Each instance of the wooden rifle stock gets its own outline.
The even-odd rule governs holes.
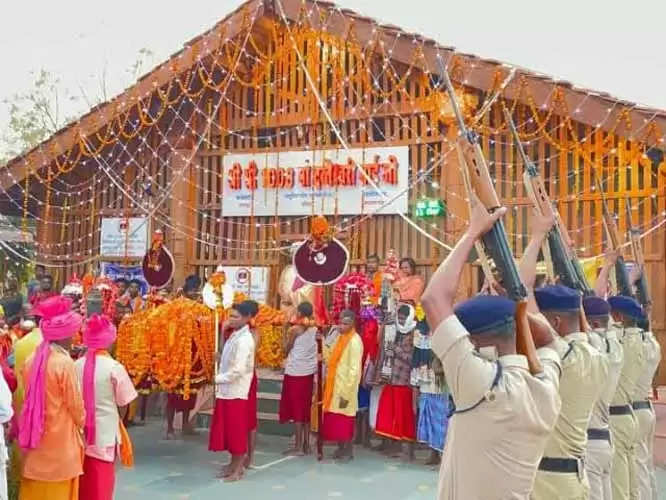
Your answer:
[[[596,178],[596,185],[602,199],[603,219],[604,225],[609,241],[610,245],[613,250],[618,251],[617,259],[615,265],[615,276],[618,292],[619,294],[631,297],[635,297],[629,279],[624,259],[621,253],[621,247],[616,222],[608,207],[601,183]]]
[[[531,373],[538,373],[542,371],[542,367],[537,355],[527,319],[527,291],[520,278],[501,218],[493,226],[482,238],[483,245],[486,252],[493,260],[502,277],[503,285],[509,298],[517,302],[516,315],[516,351],[526,356]],[[460,133],[458,140],[458,150],[462,160],[463,175],[484,207],[491,213],[500,208],[501,205],[490,176],[486,161],[476,133],[466,127],[453,87],[446,69],[442,67],[442,76],[457,120]],[[494,278],[488,275],[489,280]]]
[[[547,248],[552,264],[554,277],[558,277],[560,282],[566,286],[583,291],[585,290],[584,284],[580,282],[573,264],[574,258],[571,247],[566,242],[571,240],[565,240],[562,234],[566,232],[561,225],[561,221],[556,212],[546,191],[545,186],[536,166],[529,158],[525,152],[511,115],[505,107],[504,113],[518,151],[525,168],[523,179],[528,194],[536,210],[541,215],[551,217],[556,221],[547,236]]]
[[[516,303],[516,309],[515,321],[516,329],[516,351],[520,354],[527,356],[528,365],[530,372],[534,374],[542,372],[543,368],[540,361],[536,355],[536,349],[529,325],[527,310],[527,299]],[[528,353],[535,353],[529,356]]]
[[[628,197],[625,204],[627,212],[627,221],[628,233],[630,240],[633,259],[639,271],[639,277],[636,283],[636,298],[643,307],[649,307],[651,303],[645,270],[645,264],[644,257],[640,235],[640,231],[633,227],[631,210],[631,203]]]

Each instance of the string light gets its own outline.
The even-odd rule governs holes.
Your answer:
[[[125,183],[122,175],[114,173],[112,165],[109,165],[105,159],[101,155],[93,155],[92,157],[95,162],[102,163],[106,163],[106,167],[103,171],[109,179],[113,178],[118,184],[116,187],[125,189],[129,195],[128,197],[131,201],[131,205],[143,210],[144,201],[140,199],[137,199],[137,189],[141,190],[143,188],[139,185],[138,178],[130,185]],[[390,107],[397,118],[398,117],[402,124],[401,129],[409,133],[412,137],[416,137],[416,142],[425,145],[426,151],[431,152],[442,161],[451,152],[452,148],[451,146],[446,152],[438,152],[436,148],[432,146],[428,143],[421,140],[421,136],[409,126],[409,118],[405,118],[401,112],[397,110],[392,99],[383,98],[384,105]],[[392,58],[384,56],[382,59],[383,60],[382,69],[377,75],[373,75],[372,81],[377,83],[377,87],[382,87],[379,84],[379,78],[385,76],[387,77],[392,76],[397,78],[398,74],[392,63]],[[195,136],[198,143],[203,144],[210,145],[205,132],[200,134],[190,126],[190,123],[183,119],[178,112],[176,112],[169,129],[170,131],[172,125],[178,120],[183,123],[186,130],[191,130],[191,133]],[[210,194],[214,197],[221,198],[221,194],[215,191],[207,189],[197,183],[199,182],[192,182],[187,176],[183,176],[181,171],[177,178],[182,179],[189,185],[194,185],[195,189],[206,195]],[[115,160],[114,164],[119,162],[125,152],[133,161],[136,161],[136,156],[127,148],[127,144],[121,141],[117,141],[111,148],[115,148],[119,144],[122,149]],[[202,111],[197,103],[193,103],[194,108],[193,115],[202,115],[206,124],[205,130],[213,127],[214,121]],[[151,207],[149,212],[152,212],[153,216],[157,214],[159,207],[170,193],[170,189],[168,187],[165,189],[160,186],[160,194],[164,196],[161,201]],[[205,219],[208,218],[213,218],[213,216],[208,214],[205,209],[201,210],[197,208],[190,207],[189,204],[183,204],[183,200],[177,200],[180,204],[185,206],[189,211],[193,211]],[[257,135],[248,134],[248,135],[236,133],[238,132],[226,130],[226,132],[230,135],[234,136],[241,140],[253,141],[258,139]],[[223,101],[232,107],[242,112],[243,111],[242,106],[238,105],[235,101],[231,100],[223,93],[218,102],[218,108]],[[206,76],[212,80],[214,71],[214,69],[208,70],[199,59],[195,66],[201,74],[202,71]],[[264,60],[260,57],[256,57],[249,54],[245,48],[245,44],[239,50],[242,57],[249,56],[254,63],[259,64],[263,64]],[[202,172],[202,174],[214,174],[219,179],[221,179],[220,174],[205,167],[198,164],[194,164],[195,170]],[[207,242],[211,240],[211,234],[202,231],[195,228],[184,228],[187,230],[191,230],[196,234],[194,235],[200,234],[203,239]],[[429,121],[428,113],[418,112],[418,110],[412,112],[413,117],[423,120],[427,124]],[[379,47],[386,51],[389,55],[393,53],[393,49],[395,45],[395,41],[399,36],[399,31],[397,35],[394,39],[394,45],[387,50],[384,48],[388,45],[382,40],[380,40]],[[508,179],[498,179],[500,184],[508,186],[514,186],[520,183],[520,179],[515,181]],[[543,133],[552,134],[559,129],[568,126],[566,120],[545,132]],[[279,137],[283,137],[291,133],[291,130],[281,130],[272,135],[271,141]],[[315,134],[314,143],[324,143],[323,141],[326,137],[325,131],[320,134]],[[349,90],[351,98],[358,98],[357,91],[353,85],[348,85],[346,90]],[[559,155],[566,153],[561,149],[556,147],[557,152],[553,155],[544,160],[549,163],[551,159],[556,159]],[[582,103],[578,103],[575,109],[576,114],[580,113],[585,101],[590,95],[586,94]],[[53,195],[57,198],[69,195],[70,191],[62,191],[56,190]],[[414,182],[410,183],[410,188],[417,186],[421,182],[423,182],[423,177],[417,176]],[[395,136],[390,137],[379,129],[379,135],[385,140],[395,140]],[[448,186],[445,186],[444,192],[448,196],[455,196],[460,197],[456,192],[450,191]],[[145,109],[138,107],[140,118],[142,117],[141,113],[143,112],[143,117],[145,120],[145,116],[148,112],[149,108],[147,105]],[[504,166],[509,167],[513,166],[508,162],[496,162],[495,167],[498,168]],[[230,220],[225,220],[225,223],[236,224],[247,227],[247,223]],[[259,113],[245,109],[245,112],[250,114],[245,116],[259,117]],[[255,227],[266,226],[274,226],[276,223],[255,223]],[[277,108],[273,109],[272,113],[288,110],[289,106],[284,106],[281,108]],[[34,199],[39,204],[43,204],[43,201],[36,198],[28,191],[26,196],[30,196],[30,199]],[[605,120],[599,123],[600,127],[607,120],[615,106],[614,104],[613,107],[608,109],[608,114]],[[153,150],[149,144],[147,144],[147,148],[152,151],[153,158],[158,158],[157,151]],[[496,140],[491,140],[495,146],[503,145],[507,145],[509,144]],[[437,189],[439,188],[439,183],[435,181],[430,182],[430,187]],[[566,177],[582,175],[576,172],[579,169],[572,169],[572,172]],[[191,97],[197,98],[201,95],[203,97],[203,93],[197,95],[195,91],[190,91]],[[365,124],[362,123],[357,127],[356,132],[365,129]],[[51,208],[59,209],[63,211],[65,210],[64,206],[57,207],[53,204],[50,204]],[[212,239],[218,239],[221,241],[223,235],[212,235]],[[182,102],[192,102],[189,96],[180,101],[182,106]],[[426,67],[423,74],[429,75],[431,74],[431,70]],[[607,177],[603,179],[603,184],[610,180],[611,174],[609,173]],[[114,157],[113,150],[107,154],[109,160]],[[383,30],[373,27],[373,32],[377,33],[378,32],[383,33]],[[399,88],[396,92],[407,94],[404,88]],[[124,171],[131,164],[128,161],[127,164],[121,167]],[[179,77],[176,84],[180,86],[184,86]],[[292,222],[288,221],[281,221],[278,223],[288,225]],[[46,221],[47,224],[58,224],[58,221]],[[143,144],[146,144],[146,138],[144,136],[140,138]],[[80,224],[82,220],[83,220],[87,223],[89,219],[79,219],[76,223]],[[94,149],[92,144],[87,144],[87,149]],[[413,40],[414,45],[419,43],[416,37]],[[361,51],[361,59],[366,59],[365,55]],[[57,177],[55,177],[56,181],[59,183],[63,180]],[[221,130],[224,128],[220,124],[215,125]],[[651,198],[656,200],[656,194],[652,193]],[[161,134],[159,127],[155,127],[158,134]],[[332,16],[327,17],[327,23],[331,21]],[[474,70],[474,64],[470,64],[468,67]],[[357,217],[355,216],[349,221],[353,223]],[[584,143],[586,139],[585,137],[578,142]],[[130,113],[126,112],[125,116],[129,119]],[[315,1],[316,10],[319,11],[319,7]],[[79,204],[80,206],[86,202],[80,200]],[[313,88],[311,93],[317,93],[315,88]],[[348,102],[347,96],[345,97],[343,102]],[[289,22],[285,19],[286,26],[289,26]],[[432,131],[432,129],[427,128],[425,132]],[[106,194],[107,189],[111,189],[111,186],[103,191]],[[164,138],[167,145],[168,143],[168,138]],[[321,31],[325,31],[326,23]],[[413,108],[417,104],[412,101]],[[134,128],[138,128],[138,124],[134,124]],[[220,218],[218,217],[215,219],[220,223]],[[443,142],[449,142],[445,137]],[[654,176],[658,175],[653,172],[650,173]],[[89,238],[92,238],[92,233],[89,233]],[[348,76],[344,81],[349,82]],[[247,36],[251,41],[251,34]],[[335,103],[336,96],[332,96]],[[648,123],[648,121],[644,120],[644,125]],[[463,80],[464,81],[468,79],[467,75]],[[318,42],[321,47],[323,42]],[[185,88],[189,91],[189,85]],[[264,136],[260,140],[266,140]],[[69,155],[74,154],[70,150]],[[441,57],[439,53],[437,55],[440,59]],[[371,92],[375,86],[374,85],[371,88]],[[85,139],[83,139],[83,143],[86,144]],[[22,188],[19,183],[19,189],[23,189]],[[250,33],[250,28],[248,28],[248,33]],[[370,72],[370,70],[366,68],[366,71]],[[553,85],[553,89],[555,89],[556,85]],[[144,98],[149,98],[147,94]],[[139,161],[135,163],[139,166]],[[558,182],[555,178],[554,183]],[[368,63],[367,68],[371,66]],[[261,86],[255,88],[258,90]],[[157,123],[158,119],[153,121]],[[531,123],[531,121],[527,121],[526,123]],[[644,153],[641,153],[643,159]],[[10,176],[12,172],[8,171]],[[228,239],[226,240],[229,242],[232,240]],[[639,202],[643,203],[644,199]],[[308,216],[301,218],[301,220],[307,217]],[[217,116],[216,112],[213,116]],[[591,132],[588,136],[592,136]],[[633,136],[637,136],[635,132]],[[311,144],[307,144],[308,148]],[[140,147],[138,151],[142,151]],[[544,161],[543,157],[540,161]],[[66,159],[64,163],[68,163]],[[161,220],[157,216],[156,219]],[[95,231],[99,231],[98,227]],[[189,233],[185,233],[190,237]],[[199,148],[194,148],[195,151]],[[101,183],[101,180],[96,181]],[[193,153],[192,158],[195,157]],[[224,40],[227,42],[230,40]],[[300,101],[296,103],[300,104]],[[552,103],[548,106],[552,106]],[[305,125],[309,127],[311,125]],[[583,157],[583,163],[585,160]],[[182,53],[180,57],[182,58]],[[167,98],[169,97],[167,93]]]

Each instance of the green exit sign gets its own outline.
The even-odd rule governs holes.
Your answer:
[[[438,216],[446,216],[446,206],[443,200],[431,198],[424,198],[417,201],[415,207],[415,217],[424,218]]]

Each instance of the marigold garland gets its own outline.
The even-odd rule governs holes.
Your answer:
[[[214,340],[214,317],[212,311],[203,305],[185,298],[180,298],[147,310],[140,311],[124,319],[119,328],[116,354],[117,358],[126,368],[135,385],[145,387],[148,382],[157,384],[162,390],[182,394],[186,399],[204,383],[212,381]]]

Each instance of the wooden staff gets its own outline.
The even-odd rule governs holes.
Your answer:
[[[317,460],[322,461],[324,456],[323,451],[322,422],[323,424],[323,345],[323,339],[321,336],[317,336],[317,412],[317,421],[318,425],[317,434]],[[319,326],[317,330],[322,330]]]

